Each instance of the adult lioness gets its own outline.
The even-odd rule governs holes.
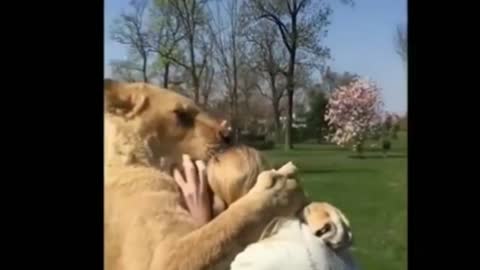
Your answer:
[[[156,169],[160,157],[180,158],[181,153],[189,154],[195,159],[206,159],[221,146],[223,139],[221,125],[205,113],[187,98],[167,90],[143,83],[121,83],[107,80],[104,87],[105,95],[105,225],[105,269],[110,270],[195,270],[206,269],[220,260],[226,251],[230,249],[244,229],[263,219],[268,219],[292,197],[300,191],[295,180],[279,176],[273,182],[263,183],[260,180],[252,191],[228,207],[229,208],[207,224],[199,228],[188,213],[180,207],[180,195],[172,178]]]

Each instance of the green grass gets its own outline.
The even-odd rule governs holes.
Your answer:
[[[293,161],[300,169],[300,175],[306,190],[312,199],[332,203],[344,212],[350,220],[354,236],[354,244],[353,251],[360,264],[361,269],[380,270],[407,270],[406,247],[406,231],[407,209],[406,199],[407,193],[407,161],[406,134],[402,133],[397,140],[392,141],[391,157],[383,158],[380,152],[365,152],[366,159],[351,158],[352,152],[347,149],[341,149],[332,145],[295,145],[295,149],[288,153],[283,151],[283,145],[279,145],[277,149],[264,152],[274,164],[279,165],[287,161]]]

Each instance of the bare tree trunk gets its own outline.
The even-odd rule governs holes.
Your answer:
[[[295,56],[295,50],[290,51],[290,59],[289,68],[287,76],[287,96],[288,100],[287,109],[287,119],[285,137],[285,144],[284,149],[288,151],[289,150],[293,149],[292,138],[292,134],[293,112],[293,105],[294,83],[294,78]]]
[[[232,107],[233,111],[232,116],[232,120],[233,138],[232,138],[234,143],[237,143],[239,138],[239,129],[238,110],[238,102],[236,90],[233,90],[232,97]]]
[[[163,82],[163,86],[164,88],[168,88],[169,80],[169,70],[170,64],[168,61],[165,65],[164,75]]]
[[[239,140],[239,131],[238,110],[238,100],[236,94],[234,90],[232,90],[231,93],[229,105],[230,105],[230,124],[232,129],[231,138],[233,143],[237,143]]]
[[[233,66],[232,64],[233,72],[233,87],[232,91],[233,97],[233,111],[234,113],[233,140],[234,143],[237,143],[239,138],[238,115],[238,85],[237,66],[235,36],[235,35],[232,30],[232,41],[233,51],[232,56]]]
[[[288,102],[287,119],[285,137],[285,144],[284,148],[285,150],[289,150],[293,149],[292,140],[292,132],[293,112],[292,107],[293,103],[293,93],[294,92],[287,88],[288,92]]]
[[[231,139],[235,144],[238,140],[238,133],[237,129],[236,115],[235,111],[236,109],[234,104],[235,104],[233,92],[229,99],[229,105],[230,121],[230,125],[232,129],[231,138]]]
[[[199,80],[195,72],[193,70],[192,72],[193,87],[194,93],[194,99],[195,103],[199,103],[199,88],[200,88],[199,84]]]
[[[278,93],[278,90],[276,86],[276,78],[275,74],[271,73],[269,73],[271,91],[272,93],[272,108],[274,120],[275,134],[275,142],[278,143],[281,141],[281,131],[282,129],[280,119],[280,102],[282,95],[283,94]]]
[[[273,108],[274,125],[275,131],[275,137],[276,143],[279,143],[281,139],[281,128],[282,130],[280,119],[280,115],[278,101],[276,105],[274,101],[272,104],[273,105],[272,110]]]
[[[194,43],[193,36],[191,36],[189,42],[189,50],[191,67],[190,68],[193,86],[194,95],[194,99],[195,103],[199,103],[199,95],[200,97],[199,88],[200,88],[199,84],[199,80],[196,71],[195,55],[194,48]]]
[[[284,149],[287,151],[293,149],[292,138],[293,109],[293,100],[295,77],[294,78],[295,72],[296,57],[297,41],[297,13],[292,14],[292,23],[291,27],[292,31],[291,40],[291,46],[289,50],[290,55],[289,66],[287,76],[287,95],[288,99],[287,124],[285,135],[285,145]],[[296,8],[296,2],[294,2],[295,10]]]
[[[142,69],[143,81],[146,83],[148,83],[147,68],[147,58],[144,54],[142,57],[143,58]]]
[[[208,106],[209,95],[206,93],[207,94],[203,94],[203,103],[201,103],[205,106]]]

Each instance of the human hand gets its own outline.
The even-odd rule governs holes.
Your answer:
[[[206,164],[202,161],[195,161],[194,163],[188,155],[183,155],[183,166],[185,174],[185,178],[178,169],[174,169],[173,176],[181,191],[185,200],[186,205],[193,218],[199,225],[203,225],[209,222],[212,218],[212,202],[211,193],[209,189],[206,172]]]

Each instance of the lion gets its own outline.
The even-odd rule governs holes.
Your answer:
[[[301,208],[302,201],[292,199],[303,195],[303,191],[294,178],[271,173],[271,178],[257,182],[252,189],[207,224],[199,226],[181,205],[182,197],[172,177],[159,169],[160,160],[165,157],[180,160],[182,154],[189,154],[193,159],[206,160],[227,144],[228,137],[225,133],[225,126],[194,104],[190,99],[168,90],[146,83],[123,83],[106,79],[104,87],[105,108],[104,163],[104,192],[105,270],[202,270],[221,262],[228,251],[234,248],[244,232],[259,222],[272,219],[281,208]]]

